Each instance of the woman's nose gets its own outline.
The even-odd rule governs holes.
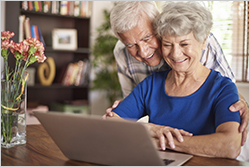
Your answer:
[[[174,46],[172,50],[172,57],[177,57],[181,56],[181,52],[182,53],[180,48],[178,46]]]

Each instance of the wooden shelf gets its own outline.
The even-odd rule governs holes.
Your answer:
[[[88,88],[88,85],[84,85],[76,86],[72,85],[68,86],[65,86],[59,83],[55,83],[49,86],[45,86],[38,84],[33,85],[35,86],[28,86],[28,89],[77,89]]]
[[[35,86],[28,86],[27,94],[28,102],[35,102],[44,105],[49,105],[50,103],[57,102],[81,100],[88,100],[89,85],[81,86],[64,86],[58,83],[58,79],[63,72],[67,64],[76,62],[80,60],[88,60],[91,51],[90,48],[90,17],[77,17],[73,16],[56,14],[24,10],[21,7],[22,1],[6,1],[6,30],[8,30],[15,33],[15,36],[11,39],[15,42],[18,42],[19,30],[19,16],[24,15],[30,18],[30,25],[37,25],[40,29],[44,39],[45,43],[45,55],[54,59],[56,66],[56,76],[51,86],[43,86],[40,84],[37,74],[35,77]],[[77,37],[78,41],[77,44],[78,49],[73,51],[67,50],[54,50],[52,47],[52,31],[54,28],[75,29],[77,30]],[[15,65],[15,58],[12,56],[10,56],[9,63],[12,69]],[[33,67],[37,70],[39,63],[35,63],[30,66]]]
[[[48,46],[50,47],[46,46],[45,51],[46,52],[61,52],[76,53],[81,53],[90,54],[91,53],[89,48],[78,48],[78,49],[73,51],[67,50],[54,50],[52,47]]]
[[[48,12],[49,13],[41,12],[33,11],[21,9],[20,12],[21,14],[28,15],[39,15],[51,17],[51,16],[56,17],[54,16],[59,17],[66,18],[81,19],[89,19],[89,17],[74,16],[68,15],[63,15],[50,13]]]

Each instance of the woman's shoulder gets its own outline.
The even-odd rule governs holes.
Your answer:
[[[235,83],[228,77],[224,76],[221,75],[221,73],[212,69],[211,68],[210,78],[210,82],[212,82],[214,86],[215,85],[216,85],[220,87],[220,88],[228,86],[231,86],[236,87]]]
[[[214,80],[222,82],[233,82],[229,77],[223,76],[222,77],[221,73],[212,69],[211,70],[211,76],[212,76]]]

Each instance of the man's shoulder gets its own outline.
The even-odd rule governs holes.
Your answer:
[[[118,54],[124,50],[126,48],[124,44],[119,40],[118,40],[114,48],[114,53]]]
[[[221,51],[221,48],[218,42],[218,41],[212,32],[210,32],[209,36],[208,34],[207,42],[207,46],[208,46],[212,49],[220,49]]]

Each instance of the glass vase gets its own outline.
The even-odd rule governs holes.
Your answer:
[[[26,84],[22,86],[22,81],[21,83],[17,83],[2,81],[1,84],[1,147],[8,148],[10,148],[17,145],[25,144],[26,142],[26,118],[27,98],[27,88]]]

